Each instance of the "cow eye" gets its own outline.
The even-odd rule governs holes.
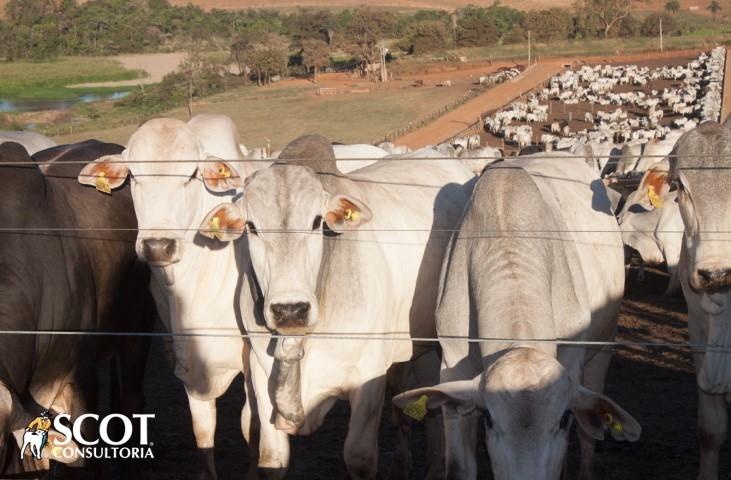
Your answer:
[[[320,229],[320,228],[322,224],[322,217],[323,216],[319,215],[315,217],[315,218],[312,225],[312,230],[314,231]]]
[[[559,424],[559,428],[563,430],[567,429],[570,423],[571,417],[572,414],[570,410],[566,410],[562,416]]]
[[[488,409],[481,409],[482,411],[485,424],[486,428],[491,429],[495,428],[494,427],[493,421],[490,413]]]
[[[257,231],[256,227],[253,222],[249,221],[247,221],[246,224],[248,231],[254,235],[258,235],[258,231]]]

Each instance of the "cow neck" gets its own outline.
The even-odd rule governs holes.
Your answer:
[[[471,265],[470,276],[480,268],[484,268],[484,276],[487,280],[480,291],[473,293],[473,301],[477,307],[480,320],[480,336],[490,338],[507,338],[516,340],[509,342],[491,344],[488,348],[495,351],[514,347],[521,344],[520,340],[551,339],[556,338],[556,330],[553,317],[552,292],[552,262],[545,262],[546,258],[552,261],[553,255],[550,248],[532,241],[501,239],[491,249],[491,254],[485,263],[479,262],[485,266]],[[555,346],[547,344],[530,344],[530,346],[541,349],[552,355],[556,354]]]

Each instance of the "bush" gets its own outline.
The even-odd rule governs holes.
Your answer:
[[[417,23],[411,26],[407,35],[407,42],[409,46],[409,51],[416,54],[421,54],[440,50],[448,47],[450,43],[450,32],[444,22],[436,20],[425,20]]]
[[[646,37],[659,36],[660,32],[660,19],[662,19],[663,31],[663,35],[674,36],[682,35],[682,30],[673,17],[667,14],[655,14],[647,17],[642,23],[640,29],[640,34]]]
[[[572,33],[574,24],[574,18],[570,12],[561,8],[553,8],[546,10],[528,12],[525,16],[521,26],[526,35],[530,30],[532,39],[543,42],[554,40],[561,40],[569,38]]]

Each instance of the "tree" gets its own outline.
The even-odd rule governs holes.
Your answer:
[[[611,29],[625,18],[629,16],[632,10],[637,4],[646,2],[648,0],[577,0],[575,4],[576,9],[580,22],[586,26],[597,25],[606,40],[609,36]]]
[[[668,14],[654,14],[645,18],[640,28],[640,35],[647,37],[657,37],[660,33],[660,20],[662,19],[663,33],[669,36],[682,34],[681,30],[677,25],[676,19]]]
[[[393,15],[389,12],[378,11],[367,8],[358,8],[352,14],[346,27],[347,43],[346,48],[360,64],[361,63],[369,77],[373,66],[380,57],[380,52],[379,41],[394,27],[395,19]]]
[[[434,20],[424,20],[411,25],[407,34],[407,41],[410,51],[417,54],[447,48],[450,43],[450,33],[448,28],[444,21]]]
[[[707,8],[711,13],[714,21],[716,20],[716,16],[719,11],[721,10],[721,6],[717,0],[712,0],[707,7]]]
[[[681,6],[680,5],[679,0],[668,0],[665,5],[665,9],[668,13],[673,14],[677,14],[680,10]]]
[[[271,76],[283,74],[287,69],[289,58],[289,42],[287,38],[279,34],[267,33],[260,36],[248,46],[247,55],[248,61],[250,66],[256,74],[257,82],[258,85],[268,84],[271,80]]]
[[[521,29],[524,33],[531,32],[532,39],[543,42],[544,41],[558,40],[567,39],[572,32],[574,19],[571,14],[566,10],[559,8],[552,8],[548,10],[528,12],[524,17],[523,24]]]
[[[318,69],[327,67],[330,63],[330,51],[328,43],[322,40],[316,39],[307,39],[303,41],[303,49],[302,53],[303,65],[307,68],[313,70],[314,76],[314,82],[317,83],[318,79]]]
[[[497,43],[500,37],[500,33],[495,23],[490,21],[487,9],[471,6],[458,10],[457,33],[457,45],[461,47],[483,46]]]

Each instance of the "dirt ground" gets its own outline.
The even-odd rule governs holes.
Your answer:
[[[140,79],[107,82],[87,83],[77,84],[68,86],[71,88],[81,88],[120,87],[135,86],[143,84],[149,84],[161,82],[164,76],[173,71],[178,67],[185,55],[181,52],[173,53],[135,54],[123,55],[114,57],[125,69],[132,70],[141,70],[147,72],[148,76]]]
[[[595,468],[598,478],[624,480],[651,479],[666,480],[695,478],[698,461],[696,422],[696,397],[692,361],[686,349],[617,349],[608,375],[606,393],[635,416],[644,429],[638,443],[621,443],[609,440],[598,444]],[[198,465],[185,393],[165,360],[161,343],[155,342],[146,375],[147,412],[156,414],[150,434],[155,446],[156,460],[144,463],[144,479],[194,479]],[[632,269],[628,275],[627,292],[619,318],[619,340],[687,342],[686,311],[682,297],[668,298],[661,296],[668,278],[652,270],[643,284],[636,281],[636,270]],[[348,407],[341,401],[329,415],[323,427],[312,436],[292,438],[292,461],[289,479],[333,479],[346,478],[342,449],[347,429]],[[243,399],[243,386],[240,377],[218,403],[218,429],[216,437],[216,460],[220,480],[243,478],[248,467],[248,452],[239,430],[239,414]],[[395,447],[395,431],[390,422],[390,412],[385,407],[381,421],[379,478],[385,478]],[[422,425],[415,424],[412,440],[414,459],[413,479],[425,478],[425,443]],[[489,478],[489,462],[483,440],[478,443],[480,463],[480,478]],[[574,438],[570,447],[569,478],[575,478],[578,465],[578,445]],[[721,453],[721,479],[731,473],[730,441]]]
[[[619,106],[615,105],[602,106],[583,102],[572,105],[567,105],[557,100],[549,100],[549,117],[547,123],[538,123],[516,122],[510,125],[531,125],[533,129],[533,143],[538,145],[542,134],[550,133],[551,122],[560,122],[561,126],[568,124],[572,132],[593,128],[593,124],[584,123],[584,113],[589,112],[594,113],[598,110],[612,112]],[[681,86],[683,82],[660,79],[649,83],[643,87],[628,85],[619,85],[612,90],[616,93],[623,93],[633,91],[642,91],[649,94],[652,89],[661,92],[664,88],[677,87]],[[634,64],[651,68],[684,65],[693,60],[698,55],[682,55],[669,58],[656,59],[631,62]],[[502,137],[494,135],[490,132],[481,132],[482,144],[503,148],[507,154],[517,154],[518,150],[517,146],[511,143],[504,142]],[[682,115],[674,114],[672,109],[665,107],[663,118],[660,123],[667,126]],[[641,108],[622,106],[621,108],[629,113],[630,117],[638,118],[646,115],[646,110]],[[621,64],[631,61],[625,58],[620,61],[612,59],[612,64]],[[489,112],[491,116],[498,109]]]

